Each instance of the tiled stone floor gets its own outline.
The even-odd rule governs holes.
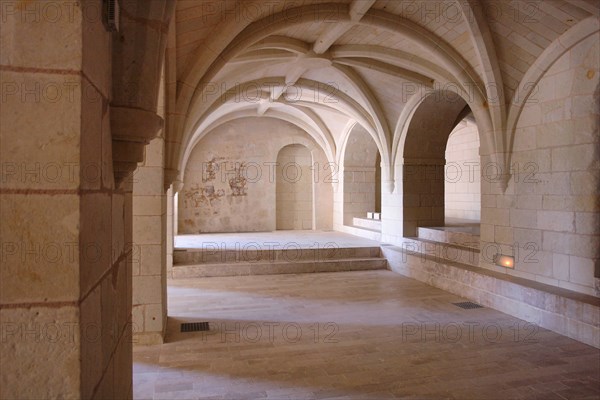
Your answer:
[[[169,283],[169,317],[167,344],[134,348],[134,398],[139,399],[384,399],[600,399],[600,351],[494,310],[485,308],[464,310],[452,304],[465,299],[388,271],[363,271],[296,275],[278,275],[196,279]],[[211,331],[207,333],[179,333],[179,324],[183,321],[211,321]]]

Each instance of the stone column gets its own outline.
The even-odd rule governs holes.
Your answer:
[[[173,186],[171,185],[167,191],[166,197],[167,207],[166,230],[166,273],[167,279],[172,278],[173,259],[175,227],[176,222],[175,218],[174,207],[174,195]]]
[[[339,170],[335,177],[336,180],[333,184],[333,229],[337,231],[344,231],[344,171],[342,166],[339,166]]]
[[[146,150],[145,160],[138,167],[133,176],[133,245],[134,251],[133,274],[133,308],[132,312],[134,335],[134,342],[139,344],[162,343],[166,326],[166,276],[167,246],[167,198],[164,192],[163,177],[164,139],[160,137],[151,141]]]
[[[1,368],[0,398],[131,398],[131,392],[130,284],[128,236],[130,205],[126,184],[120,190],[114,187],[109,102],[111,79],[111,37],[100,20],[102,1],[2,2],[0,69],[1,93],[0,114],[2,177],[0,184],[0,238],[2,252],[0,274]]]
[[[397,244],[402,243],[403,231],[403,198],[402,165],[395,165],[390,168],[386,165],[382,163],[381,167],[382,177],[381,193],[382,237],[382,242]],[[389,170],[393,168],[394,172],[394,180],[391,179]]]

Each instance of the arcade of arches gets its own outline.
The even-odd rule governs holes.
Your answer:
[[[118,28],[110,26],[105,10],[108,0],[52,1],[3,0],[0,4],[1,148],[1,226],[0,312],[2,328],[0,398],[132,398],[132,341],[140,345],[163,343],[167,330],[167,287],[176,277],[177,235],[301,231],[341,233],[378,241],[386,269],[525,320],[595,348],[600,346],[600,4],[594,0],[416,0],[119,0]],[[447,249],[459,255],[450,260]]]

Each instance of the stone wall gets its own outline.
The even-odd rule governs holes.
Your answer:
[[[131,398],[132,369],[130,313],[131,307],[131,203],[130,184],[125,183],[121,189],[114,188],[109,103],[111,88],[111,37],[100,20],[82,9],[101,10],[102,1],[53,2],[56,18],[45,18],[42,10],[32,1],[25,10],[14,6],[14,13],[4,14],[0,29],[2,44],[0,78],[3,88],[0,118],[2,172],[0,210],[0,233],[3,251],[0,272],[0,317],[3,335],[0,344],[0,398]]]
[[[166,303],[167,221],[167,199],[164,192],[163,183],[164,139],[160,137],[153,140],[146,148],[144,162],[140,163],[133,176],[133,262],[132,269],[133,279],[132,318],[135,344],[162,343],[166,326]]]
[[[600,295],[598,290],[600,235],[600,207],[598,195],[600,185],[599,140],[599,42],[596,34],[581,42],[560,57],[543,76],[521,114],[517,124],[511,168],[513,173],[506,191],[502,192],[494,169],[490,167],[486,174],[485,166],[491,162],[484,162],[482,185],[482,266],[552,285],[584,293]],[[493,265],[492,255],[498,251],[516,256],[516,268],[510,271]]]
[[[367,218],[367,212],[372,212],[376,210],[377,169],[380,167],[376,164],[378,157],[378,149],[373,139],[367,131],[361,126],[357,124],[353,128],[348,137],[343,158],[344,162],[340,177],[344,185],[340,188],[343,193],[343,223],[348,226],[353,224],[353,217]]]
[[[475,122],[465,118],[452,132],[449,137],[446,148],[445,187],[445,218],[465,219],[479,221],[481,212],[481,177],[479,153],[479,134]]]
[[[312,158],[309,150],[301,145],[288,145],[281,149],[277,157],[276,176],[276,229],[293,230],[312,229],[314,221],[313,209],[314,209]]]
[[[276,190],[277,156],[282,148],[291,144],[299,144],[307,147],[310,151],[314,164],[322,166],[328,163],[323,152],[306,132],[289,123],[271,118],[244,118],[223,124],[203,137],[193,149],[185,170],[183,189],[178,193],[178,233],[271,231],[276,229]],[[332,192],[331,183],[319,178],[314,186],[315,199],[316,229],[331,229],[332,219]]]

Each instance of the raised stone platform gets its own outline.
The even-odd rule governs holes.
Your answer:
[[[369,270],[387,268],[387,261],[382,257],[378,242],[336,232],[304,231],[279,231],[245,234],[214,234],[177,236],[172,275],[174,279],[182,278],[251,275]]]
[[[468,247],[479,248],[480,239],[479,232],[479,228],[464,228],[462,229],[458,227],[430,227],[424,228],[420,227],[418,230],[418,237],[422,239],[439,242],[456,244]]]
[[[368,218],[362,218],[356,217],[354,218],[353,219],[353,226],[361,228],[363,228],[375,231],[381,231],[381,220],[374,219]]]
[[[349,234],[379,242],[381,241],[381,223],[380,214],[378,213],[368,212],[366,218],[362,217],[353,217],[352,225],[348,226],[344,226],[344,230]],[[375,214],[380,218],[371,218]]]

